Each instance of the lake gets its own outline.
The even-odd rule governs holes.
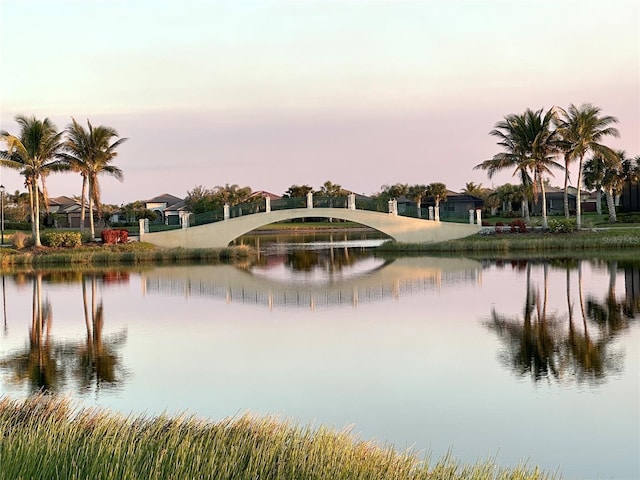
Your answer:
[[[260,245],[261,253],[256,262],[233,265],[197,265],[29,272],[2,277],[3,314],[0,341],[0,395],[22,398],[44,388],[87,406],[103,406],[118,412],[150,415],[185,412],[216,421],[248,411],[301,423],[351,429],[353,436],[441,457],[450,451],[457,460],[469,463],[493,458],[499,465],[512,466],[524,462],[570,478],[640,479],[640,367],[640,261],[566,260],[479,260],[474,258],[421,256],[391,257],[375,254],[371,248],[381,241],[363,234],[347,237],[337,234],[300,239],[245,238],[241,241]]]

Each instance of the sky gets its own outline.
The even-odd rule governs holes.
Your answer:
[[[458,192],[470,181],[488,187],[517,181],[508,171],[488,179],[486,172],[472,168],[502,150],[488,133],[506,114],[592,103],[619,120],[620,139],[610,138],[605,143],[632,156],[640,155],[640,3],[636,0],[465,0],[385,1],[274,0],[168,1],[159,0],[61,1],[0,0],[0,129],[17,135],[16,114],[49,118],[62,130],[74,119],[115,128],[125,138],[114,163],[124,171],[124,182],[102,176],[102,202],[120,205],[166,193],[184,197],[192,188],[235,184],[282,195],[293,184],[307,184],[318,190],[327,179],[361,195],[377,193],[383,185],[441,182]],[[81,179],[76,173],[54,174],[46,182],[51,196],[80,195]],[[24,190],[22,177],[2,167],[0,181],[8,191]],[[561,186],[564,174],[558,171],[550,183]],[[570,172],[573,185],[578,172]]]

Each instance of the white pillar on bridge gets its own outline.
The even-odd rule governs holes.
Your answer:
[[[428,212],[429,220],[434,220],[434,208],[433,206],[429,206],[428,208]]]
[[[266,205],[265,206],[265,211],[267,212],[271,212],[271,202],[270,197],[266,197],[265,200]]]
[[[185,229],[189,227],[189,223],[190,213],[186,212],[180,212],[180,222],[183,229]]]
[[[223,208],[223,216],[224,220],[228,220],[230,217],[230,208],[229,204],[225,204]]]
[[[389,214],[395,215],[397,216],[398,215],[397,200],[395,199],[391,199],[393,200],[389,200],[388,203]]]
[[[476,224],[480,226],[482,225],[481,209],[476,209],[476,217],[477,219]]]
[[[312,209],[313,207],[313,194],[312,192],[308,192],[307,195],[307,208]]]
[[[139,236],[141,242],[145,233],[149,233],[149,220],[145,218],[146,219],[139,219]]]
[[[474,211],[473,209],[469,209],[469,224],[474,224]]]
[[[348,195],[348,200],[347,205],[348,209],[353,210],[355,210],[356,209],[355,194],[354,195],[353,193]]]
[[[435,221],[439,222],[440,220],[440,212],[439,205],[438,207],[434,207]]]

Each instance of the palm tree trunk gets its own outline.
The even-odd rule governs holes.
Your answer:
[[[83,232],[85,228],[85,214],[86,200],[87,180],[86,175],[82,174],[82,182],[81,201],[80,224],[80,231]]]
[[[94,241],[95,237],[95,230],[93,212],[93,201],[94,199],[92,193],[92,181],[90,177],[88,182],[89,196],[89,207],[90,231],[90,241]]]
[[[596,192],[596,210],[599,215],[603,214],[602,213],[602,203],[601,198],[602,190],[600,185],[597,185]]]
[[[576,205],[576,228],[581,230],[581,189],[582,179],[583,159],[582,155],[579,159],[578,170],[577,184]]]
[[[612,222],[617,222],[617,218],[615,206],[613,193],[611,188],[607,188],[605,191],[606,201],[609,212],[609,221]]]
[[[569,161],[568,156],[565,155],[565,167],[564,190],[564,210],[565,218],[569,218],[570,214],[569,209],[568,188],[569,174]]]
[[[36,183],[32,187],[34,190],[34,202],[33,223],[32,227],[34,236],[34,246],[38,247],[42,246],[40,236],[40,226],[39,219],[40,215],[39,200],[39,191]]]
[[[542,226],[544,230],[548,229],[547,209],[546,202],[546,194],[545,189],[544,182],[541,175],[539,173],[538,178],[541,187],[542,201],[542,214],[543,222]]]

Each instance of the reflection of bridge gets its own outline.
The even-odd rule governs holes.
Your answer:
[[[150,233],[141,219],[140,239],[159,246],[195,248],[212,247],[225,247],[236,238],[255,229],[272,223],[301,218],[317,217],[341,219],[370,227],[387,235],[398,242],[411,243],[438,242],[463,237],[480,232],[480,224],[440,222],[438,213],[431,207],[427,216],[435,219],[429,220],[400,215],[394,201],[389,202],[388,213],[378,211],[378,206],[364,203],[356,208],[355,196],[350,196],[346,203],[341,199],[315,199],[310,195],[306,201],[306,206],[299,204],[305,199],[287,199],[293,201],[276,204],[277,208],[272,208],[272,203],[267,199],[260,203],[246,204],[231,208],[227,206],[219,212],[197,215],[185,215],[182,220],[182,228],[159,232]],[[421,210],[411,211],[418,217],[422,217]],[[335,205],[345,205],[340,209]]]
[[[297,307],[310,308],[349,305],[397,297],[416,291],[437,289],[441,283],[479,281],[481,277],[481,264],[473,260],[423,257],[411,257],[385,261],[377,258],[368,272],[320,284],[307,284],[297,281],[283,281],[264,275],[255,275],[230,265],[159,267],[143,274],[143,285],[147,293],[171,294],[185,296],[199,296],[225,299],[228,303],[237,302],[276,307]]]

